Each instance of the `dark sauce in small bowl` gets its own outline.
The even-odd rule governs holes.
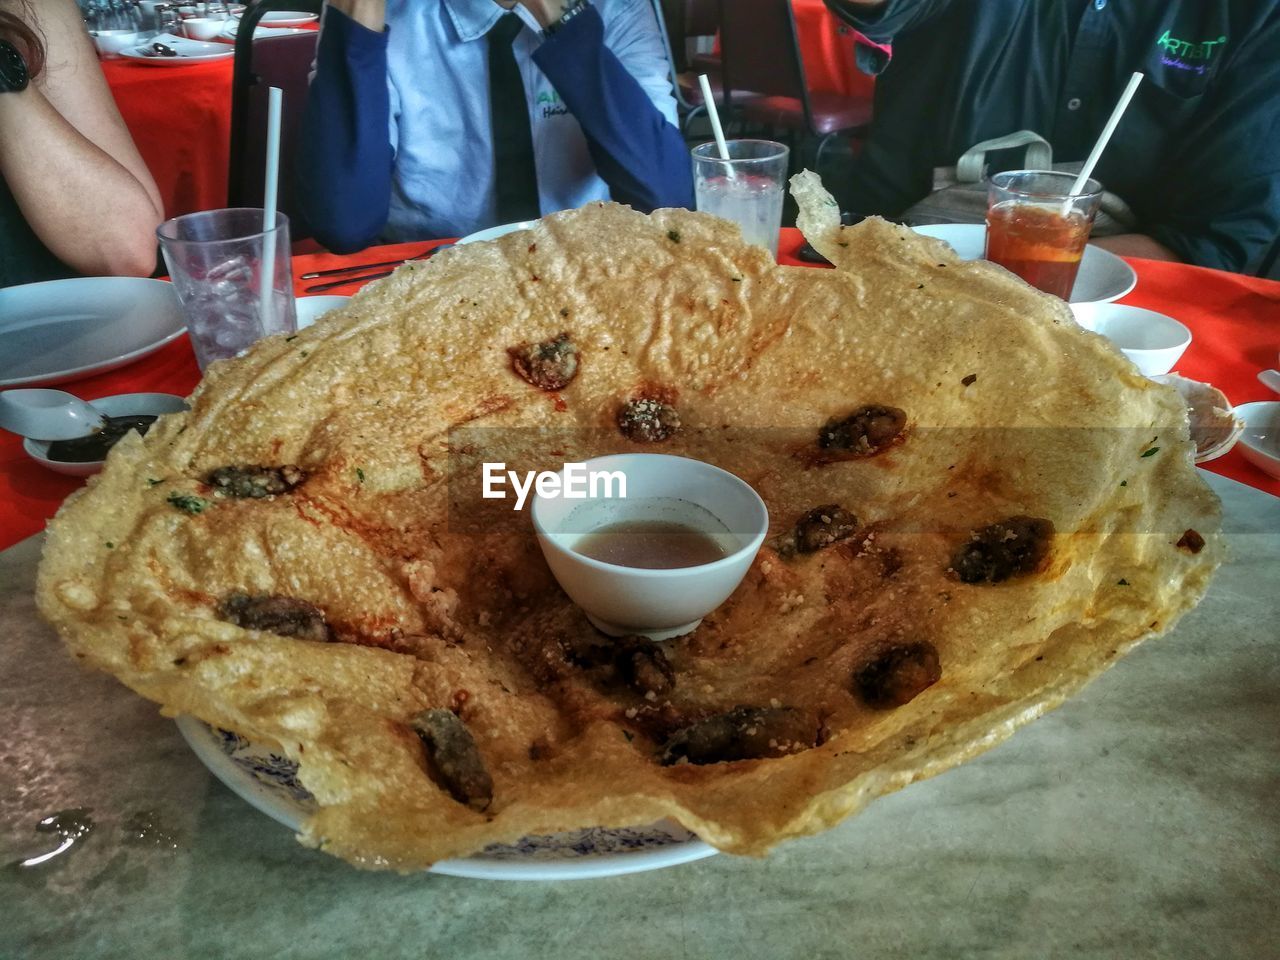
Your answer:
[[[157,419],[157,415],[124,415],[120,416],[104,416],[105,425],[97,431],[87,436],[70,440],[53,441],[48,445],[47,457],[51,460],[78,463],[94,462],[104,460],[112,446],[133,429],[144,435]]]

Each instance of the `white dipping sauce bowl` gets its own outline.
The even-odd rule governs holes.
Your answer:
[[[1107,337],[1136,365],[1144,376],[1156,376],[1170,373],[1192,341],[1191,331],[1181,323],[1167,316],[1151,310],[1115,303],[1085,303],[1069,305],[1078,323],[1087,329]]]
[[[1234,412],[1245,423],[1239,442],[1239,448],[1244,458],[1273,477],[1280,479],[1280,401],[1257,401],[1236,406]]]
[[[573,499],[534,497],[530,513],[544,557],[560,585],[599,630],[613,636],[640,635],[658,641],[692,632],[706,615],[722,604],[740,584],[763,542],[768,528],[768,510],[756,492],[738,477],[712,465],[692,459],[660,454],[621,454],[586,461],[587,471],[619,471],[626,476],[626,498]],[[732,551],[718,561],[690,567],[662,569],[626,567],[586,557],[573,549],[579,539],[605,525],[634,520],[669,520],[689,524],[715,536]],[[715,531],[697,521],[709,512],[722,527]]]
[[[190,39],[202,41],[212,41],[220,37],[228,22],[228,19],[200,18],[193,18],[182,21],[181,26],[183,33]]]
[[[160,415],[188,410],[186,402],[183,398],[175,395],[155,393],[139,393],[110,396],[89,401],[96,409],[109,416],[148,415]],[[33,459],[51,471],[71,476],[86,477],[98,473],[104,465],[104,460],[76,462],[49,459],[48,454],[50,442],[23,438],[23,450]]]
[[[91,36],[96,49],[102,58],[107,59],[118,57],[123,50],[134,47],[138,44],[141,35],[134,30],[116,29],[92,31]]]

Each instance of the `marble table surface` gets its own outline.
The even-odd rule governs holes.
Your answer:
[[[762,861],[722,855],[673,869],[601,880],[515,883],[364,873],[298,845],[288,831],[249,807],[212,778],[156,708],[105,676],[81,671],[36,616],[31,596],[40,543],[36,537],[0,554],[0,715],[5,733],[0,768],[0,958],[452,958],[807,958],[887,957],[936,958],[1264,958],[1280,950],[1280,500],[1222,478],[1207,476],[1224,499],[1233,553],[1202,604],[1169,635],[1140,648],[1076,698],[972,763],[878,801],[868,811],[823,835],[787,844]],[[50,836],[34,832],[42,816],[70,808],[90,808],[96,829],[72,850],[36,868],[16,863],[50,848]]]

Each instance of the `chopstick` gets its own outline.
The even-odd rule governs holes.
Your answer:
[[[303,289],[307,293],[319,293],[354,283],[365,282],[390,276],[394,272],[394,268],[373,273],[359,275],[347,278],[309,286]],[[397,268],[401,263],[408,261],[396,261]]]
[[[428,258],[439,250],[454,245],[450,244],[441,244],[413,257],[370,264],[359,264],[302,274],[299,279],[304,280],[317,279],[323,277],[336,276],[387,267],[394,267],[408,261]]]

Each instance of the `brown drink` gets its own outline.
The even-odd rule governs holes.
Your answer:
[[[1064,219],[1059,208],[1010,201],[991,208],[987,217],[988,228],[986,258],[1006,268],[1036,288],[1066,300],[1070,298],[1091,224],[1083,215],[1074,213]]]
[[[659,520],[632,520],[613,523],[599,528],[579,539],[573,548],[575,552],[592,559],[621,566],[654,569],[671,569],[697,566],[722,559],[728,554],[715,537],[685,524]]]
[[[986,259],[999,264],[1042,291],[1069,300],[1101,196],[1101,186],[1095,181],[1087,181],[1084,194],[1072,195],[1070,191],[1074,177],[1070,174],[1047,171],[1015,171],[994,175],[990,180],[987,220]]]

